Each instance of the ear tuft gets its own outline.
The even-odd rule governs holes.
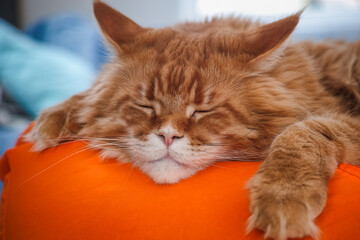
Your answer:
[[[299,21],[302,10],[295,14],[272,23],[264,25],[258,28],[252,32],[248,33],[244,36],[244,46],[243,51],[252,55],[256,58],[267,55],[278,48],[290,35],[293,32]]]
[[[134,39],[136,35],[146,30],[127,17],[106,4],[99,0],[95,0],[93,3],[94,10],[94,14],[102,30],[106,37],[112,44],[117,45],[128,42]]]

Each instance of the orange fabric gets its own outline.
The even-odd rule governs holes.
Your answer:
[[[247,181],[256,171],[260,163],[230,162],[219,163],[178,184],[172,185],[156,185],[145,175],[128,164],[121,165],[114,161],[102,162],[95,151],[85,150],[87,145],[82,142],[73,142],[49,149],[41,153],[30,152],[31,143],[20,143],[17,147],[8,151],[0,161],[0,174],[4,183],[0,211],[0,232],[3,239],[11,240],[16,239],[22,240],[71,239],[101,240],[111,239],[132,240],[149,239],[169,240],[176,239],[197,240],[202,239],[215,240],[263,239],[263,234],[256,230],[245,236],[246,220],[250,215],[248,193],[244,188]],[[322,239],[328,240],[341,239],[359,239],[360,233],[360,168],[343,164],[338,169],[329,184],[328,201],[324,211],[316,221],[322,231]]]

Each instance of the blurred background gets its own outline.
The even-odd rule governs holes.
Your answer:
[[[108,53],[102,42],[92,11],[92,0],[0,0],[0,156],[8,148],[13,146],[18,136],[43,108],[48,107],[61,101],[76,93],[84,90],[90,86],[101,67],[107,60]],[[295,40],[307,40],[340,39],[352,41],[360,38],[360,0],[219,0],[103,0],[144,27],[163,27],[187,20],[196,21],[210,16],[243,15],[269,22],[296,12],[307,6],[300,23],[294,34]]]

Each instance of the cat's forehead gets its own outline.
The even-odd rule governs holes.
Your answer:
[[[168,36],[162,37],[160,36],[150,48],[155,50],[156,61],[157,61],[167,68],[171,68],[175,70],[178,68],[187,68],[192,66],[201,67],[209,60],[210,60],[209,55],[212,50],[206,43],[206,38],[194,38],[186,34],[182,34],[176,33],[173,37],[169,38]]]
[[[126,57],[122,61],[122,70],[126,73],[121,75],[125,77],[127,83],[132,85],[137,99],[141,100],[165,103],[168,108],[177,108],[181,106],[191,104],[198,105],[215,104],[215,102],[223,101],[225,97],[228,97],[231,90],[232,72],[239,74],[239,66],[234,67],[234,64],[226,57],[220,55],[212,49],[211,40],[205,36],[196,36],[169,31],[164,34],[157,34],[158,38],[154,39],[148,36],[146,47],[140,46]]]
[[[211,88],[214,87],[201,78],[198,72],[188,75],[184,74],[185,70],[178,68],[172,71],[165,72],[164,75],[152,78],[147,81],[140,82],[136,87],[136,92],[135,96],[140,100],[150,101],[159,103],[161,105],[165,105],[172,108],[178,108],[184,105],[188,105],[211,104],[219,93]]]
[[[184,61],[183,62],[175,61],[149,63],[153,66],[140,72],[138,68],[134,70],[136,80],[130,79],[128,80],[135,83],[133,89],[137,100],[142,101],[159,102],[162,107],[174,109],[182,108],[189,105],[213,105],[218,103],[230,96],[230,91],[232,91],[230,78],[218,68],[211,68],[207,69],[191,63]]]

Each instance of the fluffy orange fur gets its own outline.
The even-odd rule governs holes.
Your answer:
[[[360,43],[328,42],[318,43],[306,42],[296,43],[288,39],[299,21],[300,13],[267,25],[238,18],[216,19],[200,23],[187,23],[161,29],[143,28],[100,1],[94,1],[95,15],[106,38],[112,44],[116,57],[105,66],[98,79],[90,89],[42,112],[31,135],[37,149],[41,150],[71,140],[81,139],[88,140],[90,145],[100,150],[105,157],[114,157],[122,161],[132,162],[158,183],[174,183],[191,175],[216,161],[229,160],[251,161],[256,160],[265,161],[249,183],[252,215],[249,220],[249,230],[256,228],[263,230],[267,237],[278,239],[319,235],[313,220],[325,206],[327,183],[340,161],[360,165],[360,59]]]

